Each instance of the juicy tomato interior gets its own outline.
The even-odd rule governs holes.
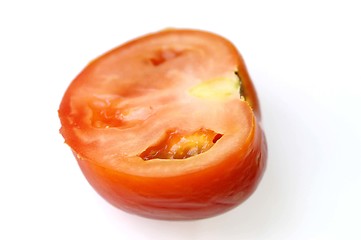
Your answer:
[[[177,131],[171,131],[167,132],[165,138],[160,142],[156,145],[150,147],[140,154],[140,157],[145,160],[156,159],[154,158],[165,159],[184,159],[192,156],[197,155],[206,151],[214,145],[222,136],[221,134],[213,132],[212,130],[205,129],[201,129],[193,133],[189,134]]]
[[[228,209],[248,196],[253,190],[264,167],[264,154],[258,154],[265,150],[257,121],[260,115],[257,98],[242,59],[233,45],[227,40],[217,35],[205,32],[192,30],[169,30],[147,35],[117,47],[93,61],[76,77],[67,90],[60,105],[59,114],[62,125],[61,132],[67,144],[72,148],[85,175],[94,188],[111,203],[125,210],[147,216],[158,218],[168,218],[165,214],[174,213],[170,219],[189,219],[208,216]],[[197,181],[203,190],[182,186],[181,180],[187,182]],[[230,204],[212,209],[216,205],[223,201],[226,196],[231,196]],[[239,176],[247,163],[247,174],[253,177]],[[193,204],[201,207],[192,210],[194,214],[186,207]],[[206,183],[208,178],[217,179],[211,186]],[[164,183],[166,179],[173,183],[172,189]],[[174,207],[174,198],[182,200]],[[219,172],[228,172],[224,177],[218,176]],[[204,190],[204,197],[197,196]],[[171,195],[166,198],[164,191]],[[241,183],[239,179],[249,179]],[[154,205],[154,201],[163,203]],[[150,181],[155,183],[149,186]]]

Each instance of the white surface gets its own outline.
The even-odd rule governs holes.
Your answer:
[[[361,239],[361,154],[361,115],[360,111],[361,53],[361,9],[357,1],[300,1],[296,4],[289,1],[224,1],[123,1],[0,1],[0,136],[1,140],[0,197],[0,239],[192,239]],[[66,87],[89,61],[106,51],[130,39],[166,27],[185,27],[209,30],[229,38],[241,51],[257,89],[262,106],[263,120],[269,146],[268,167],[263,179],[254,195],[245,203],[229,213],[210,219],[193,222],[176,222],[156,221],[129,215],[113,208],[100,198],[87,183],[58,131],[60,125],[57,115],[57,109]]]

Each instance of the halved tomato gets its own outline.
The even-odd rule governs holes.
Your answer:
[[[254,191],[265,169],[266,153],[266,143],[260,124],[260,112],[256,94],[242,58],[234,46],[224,38],[208,32],[195,30],[170,29],[144,36],[117,47],[93,61],[76,77],[67,90],[60,105],[59,114],[62,126],[60,131],[66,142],[71,148],[84,175],[97,192],[113,205],[128,212],[151,218],[181,220],[206,218],[222,213],[240,204]]]

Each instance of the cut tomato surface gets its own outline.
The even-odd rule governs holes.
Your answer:
[[[113,205],[128,212],[152,218],[162,219],[185,220],[210,217],[224,212],[240,204],[254,191],[264,171],[267,152],[265,139],[260,124],[260,111],[256,94],[242,58],[235,47],[228,40],[212,33],[195,30],[169,29],[141,37],[124,44],[95,59],[76,77],[67,90],[60,105],[59,114],[62,126],[60,131],[66,142],[71,148],[85,176],[97,192]]]

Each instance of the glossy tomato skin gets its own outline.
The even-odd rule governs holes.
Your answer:
[[[132,41],[107,53],[94,61],[81,72],[69,87],[63,98],[59,111],[62,126],[61,131],[66,143],[71,147],[81,169],[90,184],[103,198],[116,207],[125,211],[145,217],[167,220],[189,220],[207,218],[223,213],[237,206],[248,198],[255,190],[264,172],[266,166],[267,152],[266,140],[260,123],[261,119],[260,109],[255,89],[250,78],[243,60],[233,45],[225,39],[214,34],[195,30],[180,30],[174,29],[148,35]],[[232,65],[229,69],[234,70],[241,80],[242,89],[241,93],[243,100],[233,100],[225,105],[245,116],[241,122],[237,122],[236,113],[232,110],[216,113],[207,117],[230,114],[227,124],[233,126],[221,128],[222,138],[214,144],[210,151],[187,159],[159,159],[146,161],[138,158],[144,150],[140,151],[136,159],[124,157],[122,153],[103,153],[109,155],[120,156],[116,159],[105,160],[101,157],[105,147],[98,144],[112,134],[121,122],[116,119],[104,119],[106,127],[90,124],[88,107],[93,104],[89,99],[94,97],[87,93],[86,97],[82,97],[83,92],[88,92],[94,89],[88,87],[87,81],[95,79],[100,75],[114,70],[114,66],[102,64],[110,59],[117,59],[119,52],[125,52],[135,46],[162,38],[169,35],[174,35],[179,37],[190,36],[195,39],[210,39],[214,42],[218,42],[231,52],[232,58]],[[131,98],[139,94],[133,87],[134,91],[119,89],[123,96]],[[113,115],[113,110],[96,112],[93,108],[93,116]],[[139,131],[126,136],[134,136],[134,143],[131,147],[144,140],[135,138],[142,135]],[[231,137],[235,140],[230,150],[223,152],[222,144],[231,143]],[[189,113],[184,111],[182,116],[185,122],[197,118],[192,116],[183,116]],[[151,59],[153,65],[161,65],[162,59]],[[239,127],[232,127],[239,124],[245,128],[244,133],[239,133],[239,139],[236,131],[244,131]],[[126,162],[126,167],[117,165],[114,161]],[[145,68],[143,75],[148,78],[152,76]],[[123,135],[119,135],[118,144],[122,145]],[[207,110],[203,112],[200,116],[207,115]],[[102,134],[100,138],[93,137],[98,134]],[[203,106],[212,107],[213,103]],[[141,120],[135,124],[143,124]],[[84,135],[90,138],[78,137]],[[101,95],[97,92],[94,96]],[[228,133],[233,136],[228,138]],[[165,124],[166,129],[170,127]],[[128,125],[124,127],[131,129]],[[145,169],[141,171],[136,169]]]
[[[226,212],[237,206],[248,198],[255,190],[262,176],[266,166],[267,152],[267,147],[262,129],[256,124],[245,150],[239,155],[230,156],[218,166],[199,172],[182,176],[172,177],[157,178],[134,176],[120,173],[120,172],[94,164],[88,161],[77,158],[79,166],[89,182],[98,193],[114,206],[127,212],[150,218],[165,220],[192,220],[213,217]]]

